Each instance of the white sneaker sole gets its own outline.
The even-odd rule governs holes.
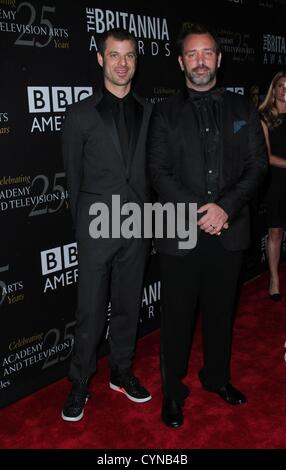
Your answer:
[[[124,388],[116,386],[110,382],[109,381],[109,385],[112,390],[117,391],[124,394],[127,398],[133,402],[140,403],[144,403],[152,399],[152,397],[150,394],[148,397],[139,399],[140,398],[135,398],[128,394]]]
[[[78,416],[74,417],[65,416],[62,410],[61,415],[61,416],[64,421],[71,422],[75,422],[79,421],[83,418],[84,414],[84,408],[81,413]],[[88,396],[85,401],[86,404],[88,400]]]

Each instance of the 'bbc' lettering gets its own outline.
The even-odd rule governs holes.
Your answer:
[[[29,113],[34,113],[65,112],[66,106],[75,102],[80,101],[91,95],[93,92],[92,87],[70,87],[72,86],[63,87],[33,86],[27,87],[28,97]]]
[[[78,265],[77,252],[77,243],[72,243],[62,246],[64,247],[57,247],[52,249],[46,250],[41,252],[41,258],[42,274],[45,275],[72,267]]]

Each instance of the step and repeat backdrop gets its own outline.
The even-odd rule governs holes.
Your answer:
[[[153,103],[167,98],[183,85],[183,78],[178,66],[175,43],[178,33],[182,26],[195,21],[204,21],[217,28],[222,43],[223,65],[219,72],[220,83],[235,93],[249,95],[257,106],[275,73],[286,68],[286,35],[285,31],[286,7],[281,1],[239,0],[204,1],[192,2],[189,8],[182,2],[175,1],[173,7],[158,8],[154,2],[110,0],[69,0],[34,0],[28,1],[0,0],[0,143],[1,149],[0,204],[1,227],[0,234],[0,406],[4,406],[66,375],[73,344],[73,335],[75,323],[76,287],[78,274],[77,249],[72,228],[61,150],[61,126],[64,119],[66,105],[84,99],[93,93],[94,87],[101,85],[101,70],[96,61],[98,35],[110,28],[121,26],[133,33],[137,39],[140,56],[135,86],[137,92]],[[158,273],[157,256],[153,250],[143,292],[139,334],[143,335],[157,327],[160,311],[160,281]],[[244,277],[249,278],[266,269],[264,212],[259,193],[252,204],[253,220],[253,243],[246,260]],[[110,305],[107,309],[107,322],[100,353],[106,353]]]

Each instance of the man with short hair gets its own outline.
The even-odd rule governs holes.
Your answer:
[[[66,421],[78,421],[83,417],[85,403],[89,397],[88,381],[96,369],[97,350],[106,323],[108,299],[111,295],[111,314],[109,330],[110,361],[111,365],[110,388],[123,393],[133,402],[143,403],[151,399],[151,395],[133,374],[132,367],[141,302],[144,272],[149,250],[149,240],[122,237],[94,238],[89,233],[91,218],[89,210],[93,203],[104,203],[109,209],[110,219],[104,221],[111,231],[113,219],[121,215],[112,213],[112,196],[119,195],[122,206],[128,202],[136,202],[141,208],[150,198],[149,184],[146,175],[145,143],[152,106],[130,90],[137,63],[137,44],[133,36],[123,29],[113,29],[104,33],[98,44],[97,60],[103,71],[104,87],[96,89],[94,95],[69,107],[63,128],[63,149],[70,203],[78,246],[79,268],[77,322],[75,332],[75,348],[70,367],[69,376],[72,381],[72,389],[63,407],[62,418]]]
[[[217,37],[205,25],[193,24],[190,29],[184,31],[179,40],[179,64],[185,76],[186,86],[184,90],[158,105],[150,127],[149,156],[149,166],[152,182],[161,203],[196,203],[198,207],[198,241],[193,249],[180,249],[176,238],[171,240],[166,236],[155,241],[160,257],[162,287],[161,292],[162,309],[161,320],[161,369],[163,392],[162,420],[168,427],[180,427],[183,422],[183,404],[190,391],[182,381],[187,371],[192,329],[197,304],[199,300],[202,313],[204,364],[199,376],[204,389],[217,394],[228,404],[237,405],[246,403],[246,397],[230,383],[231,336],[236,293],[243,252],[249,245],[249,218],[248,203],[261,183],[267,170],[267,158],[264,140],[258,114],[249,99],[216,87],[216,74],[221,62],[221,53]]]

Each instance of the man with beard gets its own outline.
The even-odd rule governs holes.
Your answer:
[[[196,308],[198,303],[202,314],[202,324],[204,363],[199,375],[203,389],[215,393],[228,404],[239,405],[246,402],[246,397],[230,383],[230,364],[232,327],[237,288],[243,253],[250,243],[248,203],[261,183],[267,170],[267,159],[263,134],[258,114],[250,100],[217,87],[216,74],[221,62],[221,53],[219,43],[214,33],[204,25],[194,24],[179,37],[179,64],[185,76],[186,89],[158,105],[152,119],[149,146],[149,167],[153,186],[161,203],[196,203],[198,208],[197,243],[193,249],[180,249],[179,238],[164,237],[155,241],[160,255],[162,289],[161,340],[161,370],[163,393],[162,420],[168,427],[179,427],[183,422],[183,404],[190,391],[182,381],[186,374]]]
[[[72,388],[62,410],[62,418],[66,421],[79,421],[83,416],[85,403],[89,397],[88,388],[89,379],[96,369],[97,350],[106,324],[108,300],[111,296],[111,315],[109,327],[109,337],[111,372],[109,384],[111,389],[125,394],[127,398],[136,403],[144,403],[151,399],[151,395],[133,374],[131,367],[134,354],[139,314],[141,305],[144,272],[148,254],[148,240],[123,237],[120,233],[113,238],[108,233],[121,213],[121,207],[112,214],[112,196],[120,196],[120,203],[126,207],[128,202],[135,202],[141,206],[149,200],[150,191],[146,173],[146,137],[152,106],[133,92],[130,87],[137,65],[137,44],[135,38],[127,31],[119,28],[104,32],[98,43],[97,60],[103,71],[103,87],[97,87],[94,95],[69,107],[63,129],[63,153],[67,177],[70,204],[78,245],[79,271],[77,321],[75,332],[75,346],[69,372]],[[98,236],[90,231],[91,215],[97,212],[91,209],[95,202],[108,207],[108,216],[100,223],[103,236]]]

